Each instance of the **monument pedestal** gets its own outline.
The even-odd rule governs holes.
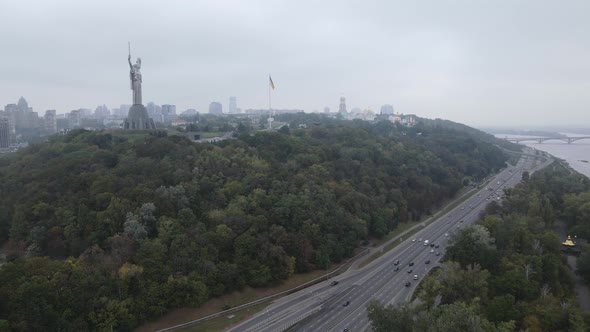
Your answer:
[[[146,108],[141,104],[133,104],[129,110],[128,116],[124,123],[123,129],[134,129],[145,130],[156,129],[153,119],[149,118]]]

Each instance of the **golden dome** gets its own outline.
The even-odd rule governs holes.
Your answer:
[[[566,240],[562,243],[562,245],[571,247],[575,246],[575,242],[570,238],[572,237],[568,235]]]

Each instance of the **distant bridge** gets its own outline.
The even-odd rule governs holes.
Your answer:
[[[575,141],[579,140],[590,139],[590,136],[584,136],[570,137],[564,136],[566,137],[530,137],[526,138],[520,137],[505,137],[502,139],[512,142],[518,143],[526,141],[535,141],[539,143],[540,144],[546,141],[551,140],[558,140],[566,142],[570,144]]]

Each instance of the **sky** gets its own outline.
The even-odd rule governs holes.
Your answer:
[[[229,96],[235,96],[241,109],[269,108],[268,74],[272,75],[276,88],[272,93],[272,108],[323,111],[325,106],[337,112],[340,96],[346,97],[347,107],[378,111],[383,104],[391,104],[397,112],[431,118],[443,118],[475,126],[504,126],[527,127],[550,125],[590,126],[590,1],[497,0],[335,1],[292,0],[202,1],[171,0],[161,1],[124,1],[0,0],[0,105],[15,103],[22,95],[40,115],[47,109],[56,109],[58,113],[105,104],[110,108],[132,103],[127,58],[129,40],[133,59],[142,57],[143,103],[176,104],[178,113],[190,108],[206,113],[210,102],[219,101],[227,111]]]

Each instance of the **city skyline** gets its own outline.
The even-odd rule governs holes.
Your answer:
[[[24,1],[0,4],[0,28],[5,32],[3,58],[0,64],[0,101],[3,105],[16,102],[22,94],[40,115],[52,108],[61,113],[105,104],[112,108],[127,103],[130,98],[126,66],[127,42],[132,41],[132,56],[142,58],[146,65],[144,76],[144,99],[159,104],[176,104],[179,110],[194,109],[204,114],[212,101],[221,101],[225,111],[229,96],[237,96],[241,110],[265,108],[268,102],[268,72],[272,74],[276,89],[272,91],[273,108],[296,109],[321,112],[326,107],[337,111],[339,98],[344,96],[350,108],[372,109],[377,114],[382,105],[391,104],[397,112],[432,118],[443,118],[476,126],[498,126],[589,125],[590,90],[590,41],[584,36],[590,25],[584,15],[590,7],[586,1],[570,1],[567,5],[534,1],[511,3],[421,1],[413,4],[379,1],[367,3],[353,2],[346,5],[331,0],[320,4],[260,1],[244,3],[236,1],[155,4],[139,2],[119,2]]]

